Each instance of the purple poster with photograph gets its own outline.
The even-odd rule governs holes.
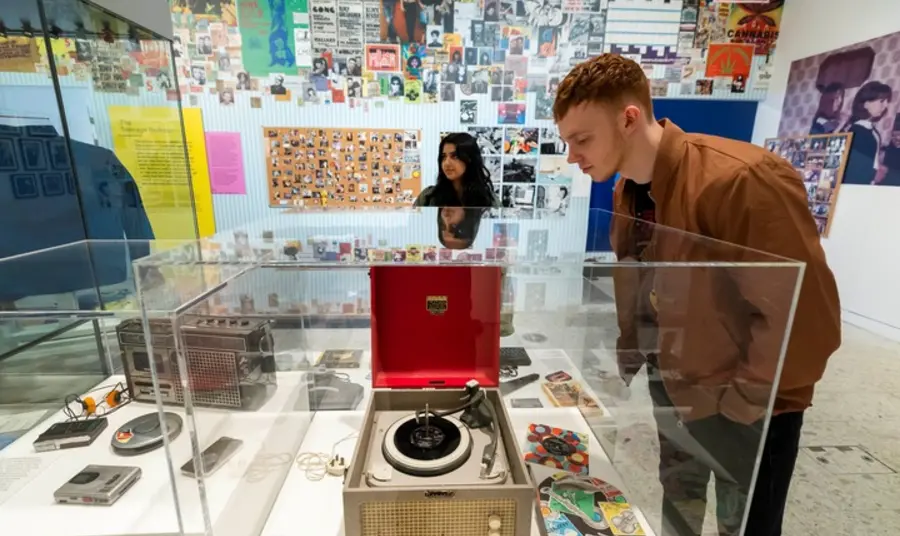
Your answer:
[[[886,186],[900,186],[900,80],[900,71],[897,67],[897,59],[900,54],[900,33],[894,33],[864,42],[795,61],[791,65],[779,129],[779,137],[849,133],[853,134],[850,153],[845,169],[843,184],[852,184]]]

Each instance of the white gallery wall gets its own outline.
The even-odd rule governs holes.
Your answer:
[[[846,185],[841,187],[829,236],[823,242],[830,265],[836,275],[845,321],[900,341],[900,187]],[[766,138],[777,136],[779,124],[791,62],[884,35],[900,31],[900,0],[866,0],[862,2],[849,2],[845,0],[788,0],[785,5],[781,29],[774,61],[775,65],[768,96],[758,109],[753,138],[754,143],[762,144]]]

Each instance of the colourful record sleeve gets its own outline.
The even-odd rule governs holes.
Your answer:
[[[524,457],[525,462],[557,468],[574,474],[587,475],[589,471],[589,459],[588,436],[584,434],[540,424],[530,424],[527,436],[527,445]]]
[[[630,505],[626,503],[611,503],[607,502],[599,505],[604,517],[609,524],[611,532],[615,536],[644,536],[645,534]]]
[[[547,530],[548,536],[583,536],[582,532],[578,530],[568,517],[561,515],[552,515],[552,517],[545,519],[545,526]]]
[[[595,536],[644,536],[645,532],[634,509],[628,504],[618,488],[602,480],[596,478],[559,471],[546,478],[537,481],[538,497],[541,515],[548,535],[575,534]]]
[[[407,253],[407,257],[406,258],[407,262],[422,262],[422,246],[416,245],[408,245],[406,249]]]

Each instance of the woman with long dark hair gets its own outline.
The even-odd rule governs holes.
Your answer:
[[[438,160],[439,168],[437,183],[425,189],[414,202],[417,207],[438,207],[438,237],[441,244],[450,249],[467,249],[474,243],[482,219],[489,208],[500,206],[494,191],[489,172],[485,165],[476,139],[468,133],[453,133],[444,137],[440,143]],[[504,304],[500,318],[500,330],[502,338],[514,334],[512,305]]]
[[[438,160],[439,170],[436,184],[423,190],[416,200],[415,206],[484,208],[498,206],[490,176],[484,164],[480,149],[475,138],[467,133],[452,133],[443,138],[440,144]]]
[[[893,94],[892,87],[878,81],[869,81],[860,88],[854,97],[851,109],[851,115],[842,131],[853,133],[851,150],[846,164],[843,184],[872,184],[876,177],[876,173],[881,164],[880,155],[883,144],[881,134],[878,127],[881,120],[886,116]]]

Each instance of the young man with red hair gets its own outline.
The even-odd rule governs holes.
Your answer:
[[[598,183],[620,174],[615,190],[611,242],[620,261],[653,262],[755,262],[784,258],[804,262],[806,268],[700,267],[690,269],[643,266],[621,267],[614,275],[619,334],[617,345],[620,372],[627,384],[646,365],[660,440],[660,479],[663,489],[664,531],[673,534],[701,534],[706,505],[706,491],[711,473],[716,477],[718,531],[724,535],[744,534],[755,536],[780,536],[785,503],[798,450],[803,411],[810,405],[814,388],[841,339],[840,307],[834,278],[826,262],[801,178],[789,163],[762,148],[740,141],[686,133],[670,121],[654,119],[648,81],[638,63],[607,53],[575,67],[560,85],[553,112],[562,137],[569,145],[569,160]],[[779,383],[779,363],[799,273],[802,281]],[[715,239],[702,241],[655,224]],[[700,448],[685,447],[683,432],[688,432]],[[753,473],[760,454],[758,475],[754,486]],[[771,406],[773,415],[766,430],[766,416]],[[660,417],[675,412],[675,420]]]

